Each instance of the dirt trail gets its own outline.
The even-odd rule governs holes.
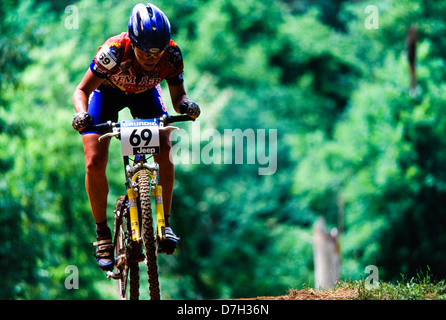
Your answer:
[[[325,291],[317,291],[313,289],[297,290],[291,289],[287,295],[279,296],[263,296],[252,298],[242,298],[236,300],[350,300],[356,298],[358,294],[357,290],[345,287],[341,287],[335,290]]]

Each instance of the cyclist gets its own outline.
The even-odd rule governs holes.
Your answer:
[[[86,188],[93,216],[96,223],[96,250],[95,257],[101,270],[112,270],[114,262],[113,245],[111,231],[107,224],[106,209],[109,188],[106,175],[106,168],[108,157],[109,142],[98,142],[98,132],[88,132],[88,126],[110,120],[116,122],[118,118],[118,112],[125,107],[129,108],[133,117],[143,119],[160,117],[168,114],[159,84],[164,78],[167,82],[173,106],[176,112],[195,118],[200,114],[199,106],[188,99],[183,83],[183,59],[179,46],[171,39],[170,24],[164,13],[153,4],[144,5],[140,3],[132,9],[128,23],[128,31],[110,38],[100,47],[89,68],[73,94],[73,104],[76,112],[72,122],[73,128],[82,134],[83,145],[86,164]],[[161,154],[155,156],[155,161],[159,163],[161,184],[163,188],[163,195],[166,226],[166,238],[159,246],[160,252],[172,254],[176,248],[179,238],[173,232],[170,225],[170,215],[174,176],[174,166],[169,157],[171,146],[170,133],[166,131],[160,133]]]

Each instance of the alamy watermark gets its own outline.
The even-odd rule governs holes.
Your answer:
[[[214,128],[202,129],[200,121],[195,121],[191,126],[190,130],[172,131],[171,138],[173,145],[170,155],[170,160],[175,164],[202,164],[209,165],[213,164],[217,165],[222,164],[259,164],[258,175],[272,175],[276,173],[277,167],[277,129],[253,129],[249,128],[242,131],[241,129],[225,129],[221,132]]]
[[[64,285],[67,290],[78,289],[79,289],[79,272],[77,266],[73,265],[68,265],[65,269],[65,273],[69,274],[68,275],[64,281]]]
[[[364,27],[367,29],[379,29],[379,11],[377,6],[375,5],[369,5],[365,7],[364,13],[369,14],[364,21]]]
[[[65,13],[69,15],[64,19],[64,25],[66,29],[79,29],[79,10],[77,6],[75,5],[69,5],[65,7]]]
[[[365,268],[365,273],[369,275],[365,278],[365,288],[368,290],[374,289],[378,289],[379,287],[379,274],[378,267],[374,265],[370,265],[366,267]]]

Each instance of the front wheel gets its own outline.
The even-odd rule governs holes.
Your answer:
[[[160,289],[159,285],[157,261],[156,242],[154,231],[154,227],[152,215],[150,193],[150,185],[148,173],[144,170],[141,170],[138,174],[139,196],[142,220],[143,234],[143,241],[146,252],[146,257],[145,261],[148,268],[148,277],[151,300],[160,300]]]
[[[124,195],[118,198],[115,209],[115,219],[114,223],[115,241],[115,265],[116,271],[120,276],[117,280],[117,288],[118,298],[125,301],[128,297],[128,285],[129,283],[130,300],[139,300],[139,270],[138,261],[134,257],[138,251],[134,243],[129,242],[128,235],[130,230],[128,216],[128,204]],[[129,277],[130,279],[128,284]]]
[[[124,218],[126,214],[127,210],[125,203],[125,196],[120,196],[117,201],[114,213],[115,213],[114,222],[114,235],[115,243],[114,241],[115,251],[114,253],[115,257],[115,263],[116,273],[121,276],[117,279],[117,288],[118,298],[121,300],[127,300],[127,285],[129,270],[127,264],[127,254],[126,237],[125,235],[126,231],[125,220]]]

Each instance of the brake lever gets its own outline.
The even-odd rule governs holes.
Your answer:
[[[111,132],[107,133],[99,137],[98,140],[100,142],[104,139],[110,137],[110,138],[112,137],[116,137],[116,135],[119,140],[120,130],[116,128],[115,129],[114,127],[113,132]]]
[[[159,129],[160,131],[175,130],[180,130],[180,128],[175,126],[168,126],[164,127],[160,127]]]

